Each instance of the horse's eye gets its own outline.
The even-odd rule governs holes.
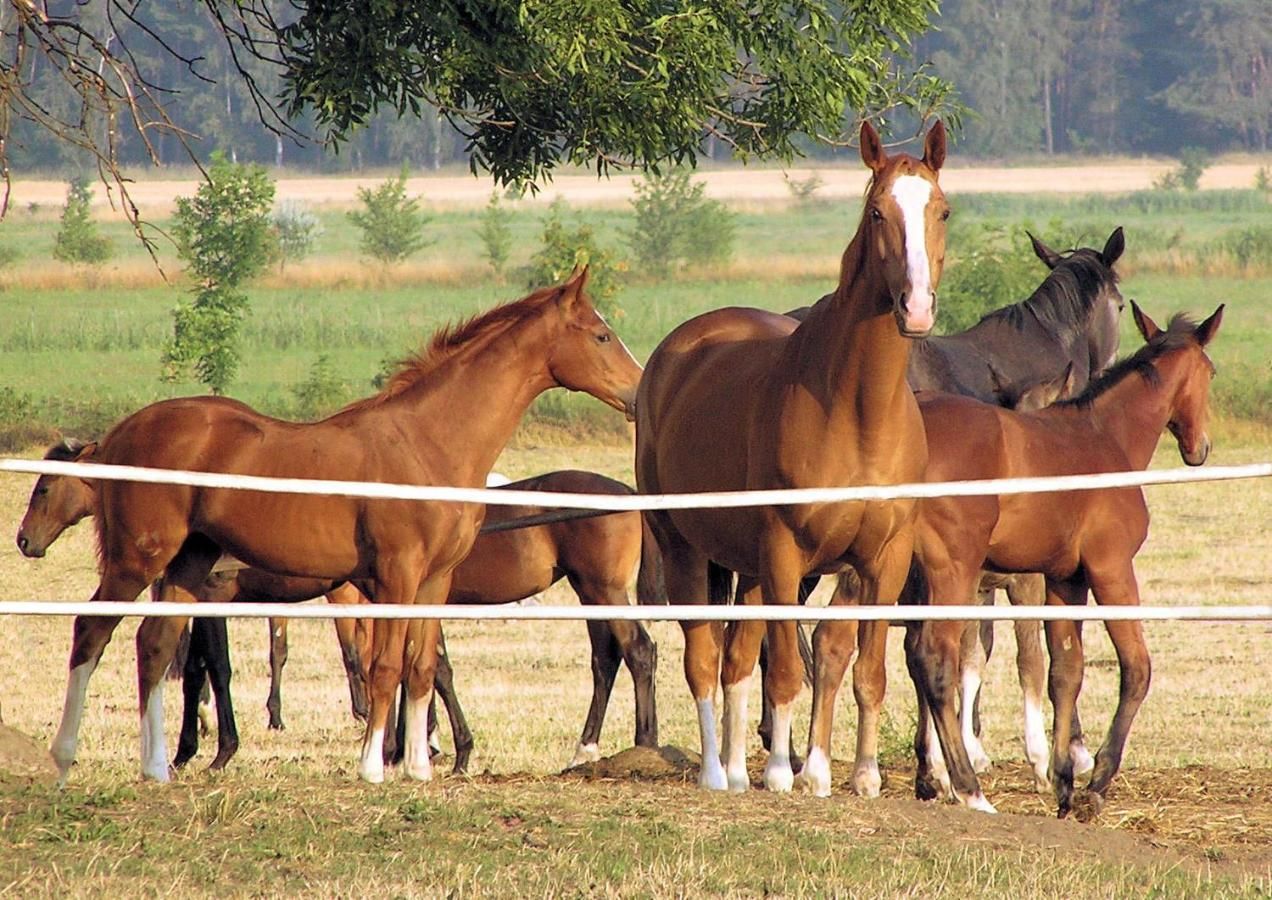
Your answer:
[[[940,217],[942,221],[947,221],[950,217],[951,213],[951,209],[945,208],[947,209],[943,210]]]
[[[880,210],[876,207],[872,207],[870,210],[870,217],[873,222],[877,223],[883,221],[883,216]]]
[[[35,492],[37,496],[44,496],[48,494],[49,490],[47,486],[42,486],[37,488]]]
[[[597,335],[598,342],[603,344],[611,342],[611,336],[609,332],[605,332]]]

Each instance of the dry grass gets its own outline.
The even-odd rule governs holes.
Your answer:
[[[1272,887],[1272,700],[1263,673],[1269,636],[1265,625],[1148,624],[1155,678],[1104,814],[1094,826],[1054,822],[1050,799],[1034,794],[1021,756],[1012,642],[1004,626],[985,690],[986,745],[998,763],[985,786],[1004,814],[998,821],[910,801],[912,696],[895,633],[890,644],[890,682],[884,738],[885,798],[872,804],[848,796],[854,717],[846,690],[834,745],[836,800],[752,794],[707,797],[675,776],[663,781],[561,781],[554,776],[571,756],[589,694],[586,641],[579,623],[450,623],[446,628],[457,684],[476,737],[471,780],[444,778],[430,786],[395,783],[372,789],[353,781],[360,730],[352,720],[329,624],[296,621],[284,690],[285,733],[268,732],[262,708],[267,684],[265,625],[247,621],[231,625],[242,749],[227,773],[212,776],[195,768],[167,787],[135,784],[137,725],[131,620],[120,629],[93,682],[80,754],[68,794],[0,778],[0,825],[11,839],[0,853],[0,893],[80,895],[111,893],[396,894],[669,896],[764,893],[965,896],[970,884],[983,896],[1254,894]],[[1152,488],[1153,532],[1137,563],[1146,604],[1267,603],[1267,562],[1272,556],[1272,500],[1265,481]],[[60,713],[70,626],[66,620],[1,617],[0,642],[4,723],[47,744]],[[44,561],[23,560],[10,543],[0,548],[0,599],[87,597],[95,583],[90,530],[83,526],[65,536]],[[524,433],[498,466],[511,477],[577,465],[631,480],[630,446],[578,447],[549,434]],[[662,742],[696,748],[696,730],[679,665],[682,644],[678,626],[653,623],[662,661],[657,678]],[[1087,628],[1089,668],[1081,702],[1092,742],[1098,741],[1116,700],[1116,661],[1101,628]],[[1212,465],[1267,459],[1265,430],[1218,431]],[[607,755],[629,745],[633,730],[630,678],[621,673],[601,746]],[[0,521],[16,526],[31,480],[11,475],[0,480]],[[170,734],[177,719],[177,690],[166,695]],[[567,588],[556,587],[543,602],[574,602]],[[1157,464],[1176,465],[1177,458],[1163,451]],[[807,695],[796,719],[807,722]]]

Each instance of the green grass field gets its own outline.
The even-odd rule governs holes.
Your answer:
[[[0,238],[18,251],[18,261],[0,273],[0,396],[0,429],[11,431],[10,446],[56,432],[95,435],[135,408],[163,397],[202,392],[196,382],[160,383],[159,355],[171,328],[171,310],[183,298],[180,266],[164,244],[160,259],[171,282],[165,285],[140,246],[117,221],[103,224],[120,252],[99,271],[80,271],[51,261],[47,255],[58,223],[52,209],[33,214],[15,210],[0,226]],[[340,211],[326,210],[313,257],[282,272],[270,272],[251,289],[251,310],[242,331],[242,368],[230,393],[274,415],[296,416],[295,391],[321,357],[326,357],[342,401],[371,392],[371,379],[387,365],[419,346],[436,328],[525,293],[517,275],[498,285],[483,262],[475,209],[437,212],[428,228],[436,243],[396,270],[382,271],[357,257],[357,234]],[[1115,225],[1126,227],[1123,292],[1160,318],[1178,310],[1207,314],[1221,301],[1229,304],[1223,339],[1214,351],[1224,375],[1215,387],[1220,412],[1262,420],[1272,408],[1272,375],[1266,350],[1272,335],[1272,313],[1265,300],[1272,285],[1272,234],[1253,260],[1241,266],[1216,247],[1223,235],[1266,230],[1269,201],[1255,191],[1064,198],[975,194],[952,198],[956,213],[949,241],[949,267],[955,269],[982,226],[993,223],[1015,233],[1028,227],[1059,248],[1075,243],[1100,245]],[[738,207],[734,258],[728,266],[683,272],[666,281],[652,281],[629,269],[615,301],[621,310],[615,326],[642,360],[672,327],[695,313],[726,305],[752,305],[780,311],[812,302],[834,286],[839,255],[859,214],[839,203]],[[627,256],[631,214],[624,209],[574,209],[572,218],[592,224],[602,245]],[[513,204],[514,266],[524,264],[535,248],[544,212]],[[536,409],[542,417],[610,421],[588,403],[554,397]],[[1125,348],[1135,346],[1128,321]]]

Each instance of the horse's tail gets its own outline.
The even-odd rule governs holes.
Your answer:
[[[644,514],[639,512],[641,523],[641,551],[636,586],[636,597],[638,605],[666,605],[668,601],[662,567],[661,553]]]
[[[723,567],[713,562],[708,562],[707,580],[708,584],[708,603],[714,605],[729,604],[733,602],[734,585],[734,573],[730,570]]]

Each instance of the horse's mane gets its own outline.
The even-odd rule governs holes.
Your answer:
[[[1018,330],[1023,329],[1027,313],[1032,314],[1061,339],[1071,337],[1082,330],[1102,287],[1117,284],[1118,277],[1115,271],[1104,263],[1100,251],[1090,248],[1079,248],[1066,254],[1028,299],[988,313],[982,318],[982,322],[1001,320]]]
[[[1060,401],[1056,406],[1072,406],[1085,409],[1091,407],[1097,398],[1134,373],[1139,375],[1149,384],[1155,386],[1160,383],[1160,376],[1153,363],[1164,354],[1184,347],[1195,340],[1196,322],[1187,314],[1177,313],[1170,320],[1167,326],[1133,354],[1115,363],[1097,378],[1090,382],[1082,394],[1067,400]]]
[[[341,412],[363,409],[380,405],[428,377],[466,345],[481,337],[506,328],[536,313],[549,301],[555,298],[561,291],[560,285],[541,289],[521,299],[502,304],[487,311],[438,329],[423,348],[401,360],[377,393],[349,404]]]

